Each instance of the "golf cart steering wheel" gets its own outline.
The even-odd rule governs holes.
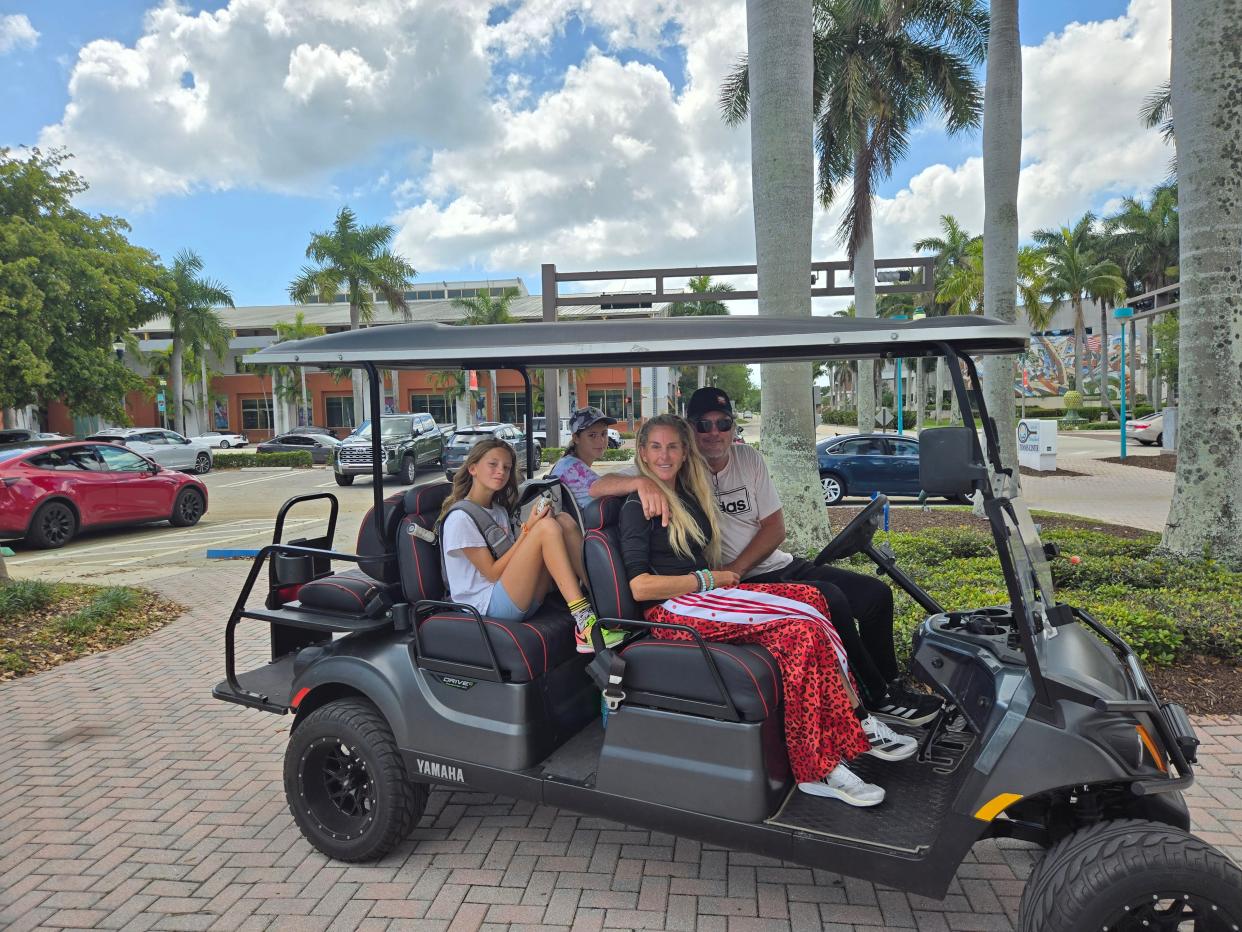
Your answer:
[[[887,502],[886,495],[879,494],[845,526],[820,552],[814,560],[815,565],[822,565],[848,557],[863,550],[870,542],[879,526],[884,507]]]

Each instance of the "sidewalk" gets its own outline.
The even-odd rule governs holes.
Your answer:
[[[1058,456],[1058,467],[1083,474],[1079,476],[1046,477],[1022,476],[1022,497],[1030,507],[1096,519],[1110,523],[1136,527],[1161,533],[1167,519],[1173,491],[1174,474],[1154,469],[1106,462],[1088,455]]]
[[[190,608],[183,618],[137,643],[23,680],[0,684],[0,706],[8,750],[0,800],[0,928],[384,930],[656,929],[743,932],[750,930],[1009,929],[1036,851],[1016,842],[977,844],[944,900],[928,900],[827,873],[492,795],[435,790],[416,836],[378,865],[333,864],[304,842],[286,811],[280,767],[290,719],[213,701],[209,690],[222,676],[223,615],[249,565],[233,563],[153,581],[153,585]],[[1242,856],[1242,721],[1241,717],[1197,720],[1203,745],[1199,780],[1189,793],[1196,824],[1206,839]],[[266,628],[239,631],[241,669],[264,662]]]

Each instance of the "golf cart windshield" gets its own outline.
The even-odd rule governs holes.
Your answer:
[[[1035,631],[1041,630],[1046,617],[1046,610],[1056,602],[1050,565],[1037,527],[1026,504],[1020,500],[1011,500],[1004,506],[1003,513],[1009,553],[1022,593],[1028,620]]]

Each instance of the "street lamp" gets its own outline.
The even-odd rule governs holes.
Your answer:
[[[1126,375],[1126,321],[1134,316],[1134,310],[1128,306],[1115,309],[1113,316],[1122,322],[1120,328],[1121,334],[1120,424],[1121,440],[1120,456],[1123,461],[1127,454],[1126,405],[1127,392]],[[1107,402],[1107,386],[1106,381],[1102,388],[1105,393],[1105,402]],[[1108,349],[1106,345],[1102,350],[1107,361]],[[1107,372],[1107,364],[1104,371]]]

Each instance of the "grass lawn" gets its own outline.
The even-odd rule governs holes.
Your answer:
[[[147,590],[118,586],[94,586],[66,583],[49,583],[37,580],[13,580],[0,583],[0,681],[43,671],[79,657],[124,645],[161,627],[176,618],[183,611],[182,607]]]

